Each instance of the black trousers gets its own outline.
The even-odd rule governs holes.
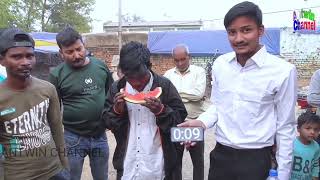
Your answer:
[[[204,143],[203,141],[201,142],[197,142],[197,144],[189,150],[189,151],[193,165],[193,180],[204,180]],[[183,146],[179,145],[177,145],[177,157],[179,173],[177,180],[181,180],[182,178],[182,165],[184,149],[185,149],[183,144]]]
[[[260,149],[236,149],[217,143],[215,149],[211,151],[210,156],[210,167],[209,171],[208,180],[266,180],[268,176],[268,173],[271,167],[271,147],[267,147]]]

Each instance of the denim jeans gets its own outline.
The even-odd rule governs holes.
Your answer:
[[[69,131],[65,130],[64,133],[64,137],[66,144],[66,152],[65,152],[68,157],[70,169],[71,180],[80,180],[81,178],[82,170],[85,157],[89,156],[91,171],[94,180],[108,180],[108,168],[109,148],[106,135],[104,132],[100,137],[94,138],[96,137],[88,137],[80,136]]]
[[[71,178],[70,171],[66,169],[61,170],[59,173],[58,173],[49,179],[50,180],[70,180]]]

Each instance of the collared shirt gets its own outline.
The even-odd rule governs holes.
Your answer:
[[[4,67],[0,65],[0,83],[6,79],[7,75],[5,67]]]
[[[293,141],[295,137],[295,109],[297,90],[296,68],[291,64],[282,59],[268,53],[263,46],[256,54],[247,61],[244,67],[238,63],[234,52],[220,56],[215,62],[213,66],[213,78],[212,97],[213,105],[204,113],[197,118],[204,122],[207,128],[213,127],[216,123],[216,141],[222,144],[237,149],[246,149],[261,148],[273,145],[276,137],[277,147],[277,156],[279,180],[288,180],[290,175],[291,170],[293,146]]]
[[[124,180],[144,180],[148,179],[153,180],[160,180],[164,179],[164,161],[163,152],[162,148],[161,143],[160,133],[156,124],[156,118],[154,114],[146,107],[136,104],[126,102],[128,110],[130,124],[129,137],[126,154],[124,162],[124,172],[122,178]],[[127,93],[134,94],[138,93],[127,81],[125,89],[129,92]],[[147,92],[151,89],[153,82],[153,77],[151,73],[151,77],[149,82],[144,89],[143,92]]]
[[[186,72],[182,75],[179,70],[176,68],[170,69],[163,75],[167,78],[173,83],[179,93],[186,108],[188,113],[188,118],[194,119],[198,117],[203,111],[202,104],[203,106],[203,98],[205,93],[206,83],[206,75],[205,70],[201,67],[199,67],[194,65],[190,65]]]

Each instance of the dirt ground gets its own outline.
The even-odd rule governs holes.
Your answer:
[[[209,170],[210,161],[209,159],[209,155],[211,151],[214,147],[216,143],[214,135],[214,128],[210,129],[205,131],[205,153],[204,157],[205,159],[204,163],[205,167],[205,179],[207,179],[208,172]],[[115,180],[116,175],[116,171],[114,169],[112,165],[112,158],[116,143],[112,133],[109,130],[107,133],[110,151],[109,164],[109,180]],[[183,179],[186,180],[192,180],[192,164],[191,159],[189,154],[185,151],[184,155],[183,166]],[[82,180],[92,180],[92,178],[89,165],[88,163],[88,159],[86,159],[82,176]],[[298,117],[302,112],[306,111],[301,109],[297,106],[296,107],[296,117]]]
[[[207,179],[208,172],[209,168],[209,155],[212,149],[214,148],[215,144],[214,130],[213,128],[206,131],[205,132],[205,156],[204,154],[205,160],[205,179]],[[110,151],[109,164],[109,180],[115,180],[116,175],[116,171],[114,169],[112,165],[112,158],[114,151],[116,143],[112,133],[109,130],[107,133]],[[192,180],[192,163],[189,154],[185,152],[184,158],[183,163],[184,161],[183,168],[183,179],[186,180]],[[89,166],[88,159],[87,157],[83,169],[82,180],[92,180],[91,172]],[[296,118],[300,114],[306,110],[299,109],[298,105],[296,108]],[[2,175],[1,168],[0,169],[0,180],[2,180],[1,173]]]
[[[205,162],[204,160],[205,166],[205,179],[207,179],[208,172],[209,168],[209,157],[210,151],[214,148],[216,141],[215,143],[214,133],[214,129],[210,129],[206,131],[205,132],[205,156],[204,154]],[[107,133],[109,146],[110,150],[109,165],[109,180],[115,180],[116,178],[116,172],[113,167],[112,164],[112,159],[116,143],[116,142],[113,135],[109,130]],[[192,168],[193,168],[191,160],[189,153],[188,154],[185,150],[183,163],[183,179],[186,180],[192,180]],[[82,180],[93,180],[91,174],[88,158],[86,158],[84,167],[83,169]]]

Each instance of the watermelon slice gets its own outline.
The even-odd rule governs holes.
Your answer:
[[[134,95],[132,94],[130,94],[122,88],[120,91],[121,92],[123,92],[125,96],[124,99],[129,102],[137,104],[141,104],[146,103],[145,98],[153,97],[157,98],[161,95],[162,91],[162,88],[160,87],[158,87],[153,90],[154,91],[145,92],[141,92]]]

